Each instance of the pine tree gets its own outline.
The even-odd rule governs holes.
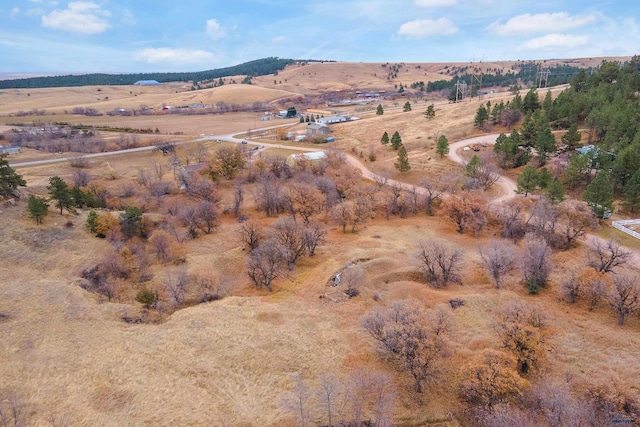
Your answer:
[[[636,212],[640,207],[640,169],[633,174],[633,175],[629,181],[626,184],[623,191],[623,199],[628,208],[633,212]]]
[[[535,142],[534,144],[539,156],[539,165],[543,166],[546,162],[548,154],[555,152],[557,148],[556,145],[555,138],[551,130],[546,114],[541,114],[537,121],[537,129]]]
[[[561,142],[571,150],[573,150],[580,145],[581,136],[575,123],[572,123],[567,131],[561,138]]]
[[[433,104],[432,104],[428,106],[427,109],[424,114],[425,118],[427,118],[427,120],[430,120],[435,117],[435,108]]]
[[[400,146],[398,153],[398,158],[396,163],[394,163],[395,168],[399,170],[402,174],[403,173],[407,171],[410,170],[410,167],[408,159],[408,155],[404,146]]]
[[[396,131],[392,136],[390,142],[391,142],[391,146],[394,150],[398,150],[402,145],[402,140],[398,131]]]
[[[14,169],[10,167],[8,161],[4,156],[0,156],[0,196],[9,195],[13,191],[19,186],[26,186],[26,182],[21,175],[17,174]]]
[[[478,128],[482,128],[487,121],[488,121],[489,115],[486,108],[484,104],[481,104],[478,109],[475,116],[474,123]]]
[[[438,139],[437,143],[436,152],[436,153],[440,155],[441,159],[445,155],[449,153],[449,146],[448,141],[445,135],[441,135]]]
[[[389,137],[387,132],[385,131],[382,136],[380,141],[382,145],[387,145],[390,141]]]
[[[564,189],[562,184],[557,177],[548,183],[547,188],[547,198],[551,204],[556,204],[564,200]]]
[[[48,213],[49,202],[45,198],[33,195],[30,195],[28,201],[28,210],[31,217],[35,219],[37,224],[42,224],[44,218]]]
[[[57,176],[52,176],[49,181],[49,186],[47,186],[51,199],[56,201],[56,207],[60,209],[60,213],[62,216],[63,209],[72,210],[73,208],[73,199],[70,191],[65,181]]]
[[[403,112],[408,112],[412,110],[411,105],[409,101],[408,101],[404,104],[403,108]]]
[[[530,165],[524,168],[522,173],[518,176],[517,181],[517,188],[518,193],[524,192],[525,197],[531,192],[535,190],[538,185],[538,175],[535,167]]]
[[[586,187],[583,196],[584,201],[590,206],[598,218],[603,218],[611,213],[613,201],[614,189],[609,176],[605,171],[599,171],[593,181]]]
[[[377,107],[376,111],[376,115],[383,115],[384,113],[384,112],[383,108],[381,104],[380,103]]]
[[[470,178],[476,178],[478,174],[479,170],[482,166],[482,162],[477,155],[474,155],[467,164],[465,170],[466,168],[466,175]]]

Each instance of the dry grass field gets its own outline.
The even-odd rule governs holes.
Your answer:
[[[191,272],[211,269],[230,286],[230,297],[184,308],[153,324],[128,324],[121,319],[138,315],[142,307],[128,295],[111,302],[80,287],[82,273],[114,250],[106,240],[93,237],[84,226],[87,210],[61,215],[52,207],[43,225],[37,226],[27,213],[25,197],[14,206],[0,200],[0,401],[18,395],[26,425],[109,426],[300,426],[284,401],[293,397],[294,375],[299,374],[313,387],[324,373],[347,379],[357,372],[382,370],[392,374],[396,395],[393,413],[394,426],[463,426],[465,406],[457,398],[457,385],[462,379],[462,368],[483,349],[500,347],[492,322],[500,308],[517,299],[542,309],[551,332],[545,361],[537,377],[570,384],[577,392],[612,387],[636,399],[640,390],[640,365],[636,359],[640,341],[640,319],[632,317],[619,327],[616,316],[603,302],[592,312],[584,301],[570,305],[560,299],[560,286],[568,270],[585,265],[586,245],[554,254],[550,284],[537,295],[529,295],[517,270],[508,276],[502,289],[495,289],[483,268],[477,248],[498,233],[491,223],[478,237],[457,233],[450,221],[424,215],[385,219],[381,212],[352,235],[330,225],[326,241],[313,257],[303,258],[288,277],[276,280],[273,292],[254,289],[243,270],[247,253],[237,234],[240,223],[230,214],[223,214],[217,231],[186,242],[186,268]],[[0,122],[9,123],[17,119],[6,114],[44,108],[58,113],[50,118],[65,122],[161,129],[160,138],[195,139],[201,135],[242,133],[262,125],[255,113],[192,116],[160,115],[125,117],[88,117],[62,114],[76,106],[91,106],[102,110],[186,102],[266,102],[311,91],[377,87],[388,83],[379,64],[313,63],[288,68],[277,75],[254,79],[256,86],[230,85],[204,91],[184,92],[177,86],[80,88],[0,92]],[[443,133],[451,142],[477,134],[471,122],[480,102],[510,99],[506,93],[456,104],[436,103],[436,117],[428,122],[423,116],[426,104],[405,112],[389,103],[383,115],[361,114],[362,120],[334,126],[335,147],[356,157],[362,151],[365,166],[404,182],[417,183],[426,175],[450,173],[460,167],[435,155],[435,139]],[[446,307],[454,321],[446,356],[421,395],[413,392],[411,379],[380,358],[360,324],[361,317],[373,309],[410,297],[430,309]],[[438,238],[464,251],[462,280],[440,290],[425,283],[413,257],[419,239]],[[148,152],[91,159],[86,170],[93,180],[119,196],[127,183],[135,184],[139,171],[167,161],[159,152]],[[54,174],[70,181],[75,168],[64,162],[16,169],[27,181],[26,194],[46,194],[47,179]],[[342,299],[329,284],[334,274],[356,261],[366,276],[358,297]],[[396,152],[378,142],[384,130],[390,134],[398,130],[407,148],[412,170],[402,175],[395,171]],[[438,78],[444,64],[407,64],[401,82]],[[255,209],[251,191],[247,191],[243,212],[265,226],[274,221]],[[152,212],[160,212],[180,195],[172,195],[159,202],[149,196],[143,200]],[[177,267],[166,267],[154,260],[151,266],[156,283]],[[233,185],[221,184],[222,208],[233,204]],[[26,149],[11,162],[53,157]],[[276,148],[264,150],[264,154],[285,155],[291,151]],[[463,306],[451,311],[450,299],[463,299]],[[209,140],[204,146],[210,153],[221,147]],[[310,425],[326,423],[316,412]],[[163,179],[173,180],[171,170],[166,167]],[[506,64],[483,64],[488,67],[510,67]],[[372,148],[377,161],[366,159]],[[292,121],[262,122],[271,125]],[[612,231],[602,226],[601,235]],[[190,150],[187,143],[178,150]],[[284,81],[273,86],[274,78]]]

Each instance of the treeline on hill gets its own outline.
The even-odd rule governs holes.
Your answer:
[[[4,80],[0,81],[0,89],[19,88],[30,88],[67,87],[101,85],[131,85],[140,80],[155,80],[161,83],[181,81],[183,82],[190,81],[196,82],[230,76],[239,75],[256,76],[272,74],[283,69],[297,60],[274,57],[268,57],[229,67],[197,72],[138,73],[134,74],[108,74],[100,73],[80,75],[71,75],[27,78],[23,79]]]
[[[509,87],[518,85],[533,86],[537,84],[539,80],[538,72],[542,69],[536,62],[529,62],[520,66],[517,72],[511,71],[504,73],[500,70],[496,69],[493,73],[481,73],[482,87]],[[479,79],[481,74],[470,74],[467,67],[456,69],[453,73],[453,79],[449,80],[442,80],[427,82],[426,86],[423,82],[415,82],[410,86],[428,92],[433,92],[445,89],[453,89],[456,82],[461,81],[471,83],[475,78]],[[581,71],[590,74],[594,70],[590,68],[585,69],[568,65],[554,65],[556,66],[544,68],[549,71],[547,82],[547,86],[554,86],[569,83],[575,74]],[[476,83],[473,88],[474,92],[472,95],[477,95],[478,88]]]
[[[524,118],[519,133],[516,129],[509,135],[500,135],[494,149],[503,168],[519,167],[528,164],[534,149],[538,159],[536,165],[527,166],[518,180],[519,187],[525,194],[537,188],[545,189],[550,179],[540,179],[539,173],[555,175],[568,191],[579,192],[600,218],[612,212],[614,198],[621,199],[627,209],[635,213],[640,207],[640,103],[637,96],[640,86],[640,56],[634,56],[629,62],[622,64],[615,62],[605,62],[591,76],[581,69],[571,80],[571,86],[553,99],[549,92],[540,100],[535,88],[530,89],[523,99],[519,94],[507,105],[481,105],[476,114],[475,124],[482,128],[491,123],[497,123],[501,115],[495,111],[511,111],[515,108]],[[561,161],[553,163],[550,174],[543,168],[549,158],[557,156]],[[558,142],[551,129],[566,130]]]

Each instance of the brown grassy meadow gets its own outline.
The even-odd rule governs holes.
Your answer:
[[[476,247],[494,236],[496,229],[489,225],[478,238],[456,233],[453,225],[439,217],[418,216],[385,220],[381,214],[351,235],[333,225],[315,257],[303,259],[287,279],[278,279],[272,292],[253,289],[242,269],[247,254],[237,235],[238,223],[232,215],[224,215],[215,233],[186,242],[188,269],[213,269],[232,284],[232,295],[220,300],[183,308],[156,324],[126,324],[121,318],[135,316],[142,307],[128,296],[112,303],[79,287],[80,273],[113,250],[107,241],[91,236],[84,226],[87,211],[61,215],[52,208],[43,226],[36,226],[21,200],[17,206],[0,203],[0,397],[18,395],[30,425],[51,425],[49,419],[67,420],[68,425],[138,426],[175,425],[268,426],[296,425],[295,417],[282,402],[291,395],[293,373],[299,373],[311,383],[327,372],[344,377],[359,369],[383,369],[393,374],[397,396],[393,414],[396,425],[462,425],[464,406],[455,398],[462,367],[482,349],[499,347],[492,323],[496,311],[509,301],[520,300],[543,308],[552,331],[547,357],[539,377],[569,382],[578,391],[613,385],[628,395],[637,396],[640,373],[636,350],[640,345],[640,320],[632,317],[620,328],[613,313],[602,304],[591,313],[583,302],[571,306],[561,300],[559,286],[567,270],[584,264],[584,246],[553,255],[555,268],[550,285],[538,295],[529,295],[517,270],[509,276],[503,289],[495,289],[483,269]],[[241,133],[256,126],[256,113],[193,116],[165,115],[93,118],[63,114],[75,106],[90,106],[104,110],[183,102],[230,102],[271,101],[310,91],[376,87],[389,83],[379,75],[380,64],[313,63],[255,79],[256,87],[239,85],[175,94],[180,87],[171,85],[149,88],[118,87],[33,90],[26,93],[0,92],[0,122],[12,123],[7,114],[41,108],[53,111],[52,120],[145,128],[159,127],[164,137],[177,132],[184,141],[205,134]],[[364,163],[375,172],[388,171],[393,178],[416,184],[423,175],[447,173],[458,166],[435,155],[435,139],[443,133],[450,142],[477,134],[472,120],[479,103],[510,98],[506,94],[454,104],[436,103],[436,117],[429,122],[422,116],[427,104],[405,113],[385,104],[385,115],[362,114],[362,120],[335,126],[336,147],[350,155],[367,157],[372,146],[378,160]],[[466,305],[451,312],[455,322],[447,358],[420,397],[411,390],[411,380],[381,359],[360,326],[360,318],[374,307],[410,297],[430,308],[448,305],[449,299],[462,299]],[[413,260],[418,239],[439,238],[465,250],[462,283],[435,290],[424,282]],[[157,151],[92,159],[86,172],[117,194],[125,183],[135,183],[137,171],[163,159]],[[335,292],[328,284],[334,274],[359,259],[366,278],[358,298],[318,298]],[[50,175],[70,180],[74,169],[66,162],[18,169],[28,182],[26,193],[45,194]],[[399,131],[409,152],[412,170],[401,175],[392,167],[397,153],[379,143],[383,131]],[[444,64],[409,64],[405,80],[437,78]],[[267,225],[273,220],[256,211],[248,194],[245,210],[250,217]],[[222,187],[222,206],[232,204],[232,187]],[[52,156],[27,150],[13,161]],[[166,268],[153,263],[157,280],[161,280]],[[151,209],[161,211],[160,203],[148,200]],[[218,147],[212,142],[205,143],[210,152]],[[274,77],[288,82],[273,86]],[[599,233],[611,232],[605,225]]]

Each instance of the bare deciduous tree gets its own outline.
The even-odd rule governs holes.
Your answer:
[[[545,241],[532,235],[526,237],[524,252],[522,259],[522,270],[525,282],[530,293],[537,293],[540,287],[545,287],[552,269],[551,255],[551,251]]]
[[[622,248],[620,244],[611,239],[610,239],[603,243],[600,239],[595,239],[593,245],[593,250],[588,253],[588,265],[594,268],[596,271],[605,273],[609,272],[613,272],[614,269],[627,263],[633,253]]]
[[[415,256],[419,263],[419,267],[425,275],[425,279],[433,283],[435,287],[445,287],[449,282],[457,280],[459,271],[461,265],[463,252],[459,249],[454,249],[439,241],[433,240],[427,241],[418,241],[418,251]]]
[[[564,300],[571,304],[575,303],[583,291],[582,292],[581,282],[577,276],[575,271],[571,270],[565,276],[562,280],[561,285],[561,293],[564,298]]]
[[[317,221],[313,221],[307,225],[302,228],[301,233],[301,237],[307,253],[311,257],[313,257],[318,246],[324,243],[327,233],[327,228],[324,224]]]
[[[0,423],[2,423],[2,427],[25,427],[27,424],[27,416],[28,412],[26,411],[24,402],[22,400],[18,395],[14,393],[7,398],[0,396]]]
[[[216,186],[211,180],[201,178],[196,180],[187,188],[187,192],[190,196],[200,200],[208,201],[217,205],[221,199],[217,191]]]
[[[314,214],[321,212],[325,201],[322,193],[314,186],[309,184],[297,182],[290,185],[286,198],[289,208],[294,220],[298,214],[303,220],[305,224],[308,224]]]
[[[486,202],[474,194],[468,192],[460,196],[451,196],[444,200],[443,205],[443,209],[447,216],[457,227],[457,231],[462,234],[471,221],[477,220],[483,213]]]
[[[414,379],[416,392],[421,393],[423,383],[431,374],[437,360],[442,356],[445,345],[442,335],[438,335],[428,328],[428,320],[426,314],[416,303],[408,301],[395,301],[386,309],[377,308],[372,312],[362,318],[361,323],[363,327],[378,343],[383,353],[389,357],[395,358],[403,369],[409,373]]]
[[[90,180],[90,176],[86,171],[79,169],[75,169],[73,172],[73,181],[75,186],[80,187],[87,187],[89,184]]]
[[[576,240],[586,235],[587,232],[596,228],[598,224],[596,217],[591,208],[584,202],[572,200],[566,200],[558,205],[558,222],[557,229],[559,234],[563,236],[565,243],[564,248],[568,250]]]
[[[190,278],[187,270],[184,266],[179,268],[176,272],[169,272],[166,274],[165,285],[165,289],[167,293],[176,307],[180,307],[185,300],[190,282]]]
[[[358,265],[349,265],[344,271],[343,269],[340,279],[340,284],[346,286],[345,292],[348,296],[353,297],[359,295],[360,291],[360,287],[364,284],[365,280],[365,275],[363,269]]]
[[[501,232],[502,236],[512,240],[514,244],[525,235],[525,225],[522,216],[522,203],[517,199],[509,199],[509,200],[502,202],[497,208],[495,212],[497,219],[501,222],[503,227]]]
[[[337,399],[342,391],[342,385],[336,376],[332,374],[324,374],[319,377],[316,392],[321,405],[326,412],[327,420],[327,426],[332,426],[333,424],[332,420],[336,412]]]
[[[299,226],[292,217],[281,217],[275,221],[273,225],[269,230],[270,236],[276,240],[281,245],[286,248],[289,256],[288,258],[289,268],[292,269],[295,263],[305,252],[306,248],[305,243],[302,237],[302,227]]]
[[[517,368],[520,373],[525,374],[535,371],[544,358],[546,350],[545,345],[547,336],[543,314],[536,308],[527,306],[519,302],[513,302],[508,304],[497,313],[494,324],[494,328],[503,347],[513,353],[517,361]]]
[[[259,288],[265,287],[272,292],[272,281],[281,276],[285,273],[282,267],[286,266],[290,257],[287,249],[277,242],[275,239],[271,238],[262,243],[250,253],[245,268],[247,274],[258,290]]]
[[[266,234],[263,227],[257,222],[249,220],[243,223],[237,231],[240,235],[241,240],[247,247],[251,251],[258,247],[265,238]]]
[[[311,392],[307,384],[307,383],[299,372],[295,372],[292,376],[293,386],[290,397],[284,400],[283,405],[287,411],[293,414],[298,418],[301,427],[306,427],[310,421],[311,415],[310,413],[311,407],[310,401],[311,397]]]
[[[614,276],[613,284],[607,296],[608,303],[618,315],[618,324],[623,325],[626,317],[640,310],[640,286],[637,279],[637,272],[633,275],[629,272]]]
[[[203,200],[197,204],[195,208],[195,214],[196,226],[202,231],[206,234],[210,234],[217,226],[220,218],[220,214],[215,204],[207,200]]]
[[[166,265],[169,259],[170,255],[170,249],[172,244],[172,240],[169,234],[162,230],[155,230],[150,237],[149,240],[150,245],[153,252],[156,256],[159,261]]]
[[[493,240],[480,248],[479,251],[485,267],[492,278],[496,288],[500,288],[502,278],[513,270],[515,262],[515,254],[516,248],[512,245],[510,245],[505,242],[498,240]]]
[[[425,190],[425,197],[424,202],[427,215],[433,215],[435,206],[441,201],[445,192],[449,191],[455,187],[456,177],[449,175],[439,175],[435,176],[431,176],[422,178],[419,185]]]

